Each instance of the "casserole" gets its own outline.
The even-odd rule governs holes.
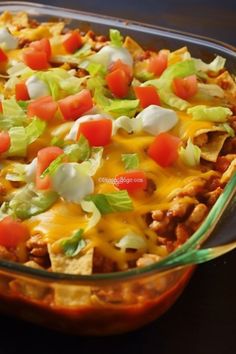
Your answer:
[[[125,331],[133,329],[155,318],[165,311],[175,300],[181,291],[189,278],[192,268],[176,268],[160,273],[153,265],[142,269],[134,269],[126,272],[88,276],[73,276],[51,273],[46,273],[42,270],[29,268],[2,260],[2,279],[1,283],[2,309],[6,308],[5,303],[11,303],[11,311],[16,311],[25,318],[33,316],[33,320],[48,326],[73,333],[92,334],[105,334]],[[190,37],[170,33],[166,34],[160,30],[152,30],[147,27],[138,27],[120,22],[114,22],[108,19],[93,18],[93,29],[99,33],[104,33],[112,26],[123,30],[132,36],[136,28],[138,30],[134,37],[146,46],[150,46],[158,33],[161,47],[174,48],[187,43],[196,57],[203,48],[206,52],[205,58],[212,59],[214,50],[228,59],[229,68],[233,73],[234,54],[229,48],[225,48],[217,44],[213,46],[201,40],[196,41]],[[39,21],[43,20],[52,14],[60,17],[79,19],[80,28],[87,25],[87,20],[91,21],[91,16],[80,14],[68,11],[61,16],[60,11],[44,7],[14,4],[11,9],[8,2],[7,6],[11,11],[23,9],[27,10],[37,17],[37,12],[40,8]],[[94,292],[89,305],[84,300],[92,287]],[[55,290],[60,299],[60,305],[53,300]],[[24,303],[24,311],[17,311]],[[71,294],[74,294],[75,304],[71,299]],[[69,24],[73,26],[73,21]],[[226,202],[225,197],[222,202]]]

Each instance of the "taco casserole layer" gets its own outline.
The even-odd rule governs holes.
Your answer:
[[[144,49],[130,37],[123,38],[119,30],[111,29],[108,38],[91,32],[84,33],[77,29],[68,29],[63,22],[49,23],[38,23],[23,13],[13,15],[6,12],[0,16],[0,157],[1,161],[0,182],[0,258],[51,271],[76,274],[106,273],[144,266],[159,260],[185,242],[196,230],[203,221],[235,170],[236,162],[236,86],[234,78],[225,68],[225,59],[218,56],[209,64],[192,57],[186,47],[173,51],[160,48],[156,51]]]

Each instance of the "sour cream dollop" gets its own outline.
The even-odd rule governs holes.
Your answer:
[[[142,130],[152,135],[157,135],[162,132],[165,132],[170,130],[176,125],[178,121],[178,117],[175,111],[168,109],[155,105],[150,105],[141,112],[139,113],[135,119],[140,119],[142,122]]]
[[[12,35],[10,33],[7,28],[3,27],[5,28],[0,28],[0,44],[4,46],[2,47],[6,50],[12,50],[17,48],[18,46],[18,39]]]
[[[44,81],[37,78],[38,77],[34,75],[27,79],[26,84],[29,95],[31,99],[36,99],[41,97],[50,95],[50,93],[49,89],[47,85]]]

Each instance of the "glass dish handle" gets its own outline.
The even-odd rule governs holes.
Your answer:
[[[181,267],[187,265],[193,265],[203,263],[214,259],[222,255],[227,253],[232,250],[236,248],[236,241],[225,245],[208,248],[190,250],[187,252],[176,257],[165,263],[165,268],[174,267]]]

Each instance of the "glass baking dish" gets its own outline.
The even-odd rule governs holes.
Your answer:
[[[73,334],[96,335],[103,335],[126,332],[137,328],[159,317],[173,304],[181,293],[190,278],[196,264],[208,260],[226,252],[235,247],[233,228],[235,205],[234,199],[236,180],[234,176],[200,228],[187,242],[163,261],[139,269],[135,269],[124,272],[86,276],[80,276],[42,271],[11,262],[0,260],[0,311],[54,329]],[[117,28],[121,30],[123,35],[129,35],[134,38],[146,48],[167,48],[173,50],[187,45],[193,55],[206,61],[212,60],[216,54],[221,55],[227,59],[227,68],[236,75],[236,54],[233,47],[222,43],[162,28],[74,11],[60,8],[31,3],[5,1],[0,4],[0,12],[7,10],[11,12],[25,11],[31,16],[39,21],[48,21],[54,19],[63,19],[72,27],[78,27],[85,31],[91,28],[97,33],[104,34],[108,33],[109,28]],[[63,295],[63,302],[58,304],[55,297],[56,291]],[[207,240],[209,248],[202,248],[202,243]],[[221,238],[223,246],[219,246],[217,234]],[[91,293],[89,305],[84,299]],[[70,300],[73,293],[73,302]],[[218,223],[220,216],[222,221]]]

